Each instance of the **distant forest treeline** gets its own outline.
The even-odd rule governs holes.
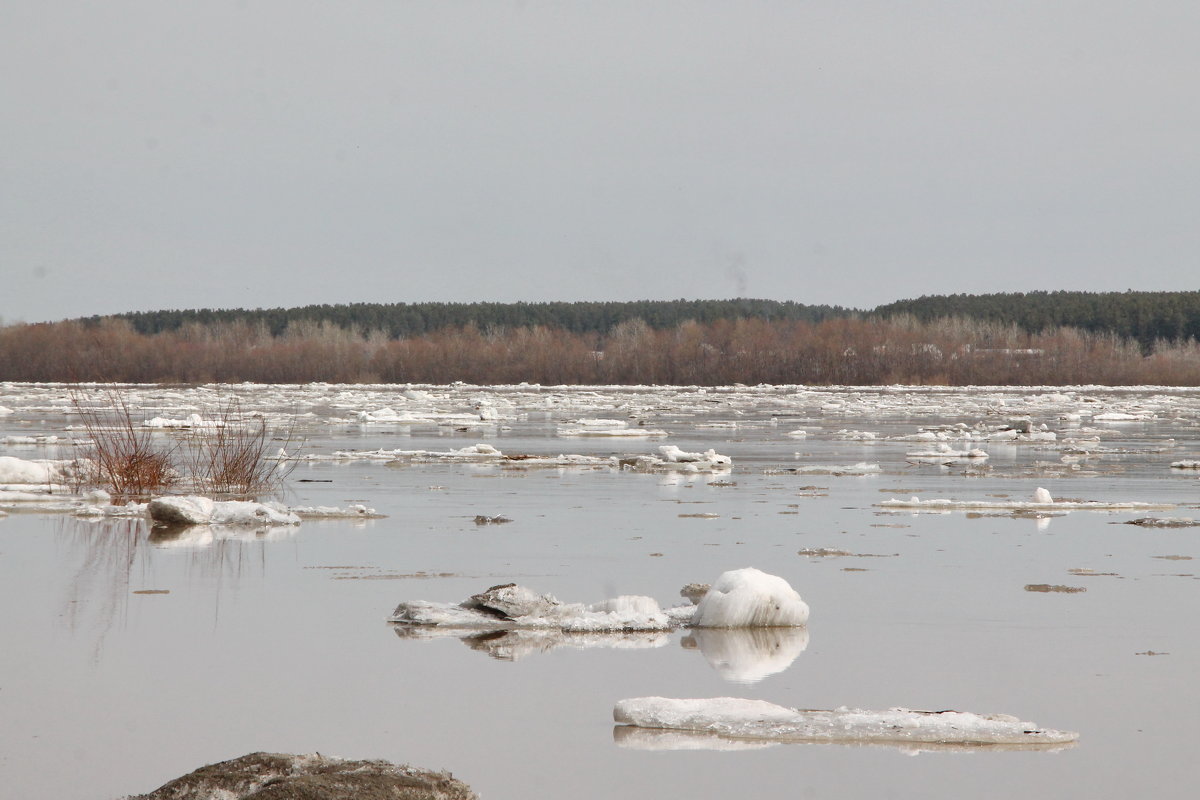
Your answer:
[[[0,380],[29,381],[211,382],[482,383],[601,384],[982,384],[1025,385],[1070,383],[1200,385],[1200,293],[1040,293],[926,297],[867,311],[759,300],[602,303],[350,305],[262,311],[177,311],[0,327]]]
[[[1038,333],[1058,327],[1071,327],[1094,333],[1106,333],[1138,341],[1147,352],[1156,341],[1176,342],[1191,339],[1200,340],[1200,291],[1099,293],[1063,291],[1042,292],[928,296],[913,300],[904,300],[877,307],[870,314],[883,317],[908,314],[923,322],[955,316],[1002,324],[1013,324],[1026,333]]]
[[[778,321],[816,321],[850,315],[852,311],[839,307],[757,299],[609,302],[479,303],[364,303],[333,305],[313,305],[288,309],[179,310],[128,313],[115,316],[129,321],[138,333],[151,334],[174,331],[191,324],[243,323],[264,327],[273,336],[280,336],[294,323],[330,323],[346,330],[378,331],[394,339],[471,325],[484,329],[545,326],[575,333],[606,333],[626,321],[641,320],[654,329],[667,329],[689,320],[702,323],[749,318]],[[95,325],[102,317],[92,317],[82,322]]]
[[[723,320],[749,319],[816,322],[845,317],[888,318],[907,314],[923,322],[955,316],[1015,326],[1029,334],[1069,326],[1093,333],[1109,333],[1139,342],[1147,352],[1156,341],[1200,340],[1200,291],[1097,293],[1068,291],[928,296],[886,304],[870,310],[759,299],[610,302],[486,303],[364,303],[247,310],[173,310],[119,314],[141,334],[158,334],[188,326],[239,323],[265,327],[271,336],[280,336],[294,323],[330,323],[346,330],[378,331],[394,339],[472,325],[484,330],[541,326],[576,333],[607,333],[622,323],[638,319],[658,331],[690,321],[705,324]],[[92,317],[80,322],[97,325],[104,317]]]

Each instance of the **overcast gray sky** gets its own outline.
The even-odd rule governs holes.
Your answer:
[[[14,322],[159,308],[264,307],[346,302],[597,300],[760,297],[863,307],[921,294],[1059,289],[1200,289],[1200,4],[1193,0],[1138,2],[824,0],[809,2],[601,2],[208,0],[188,3],[4,1],[0,10],[0,320]]]

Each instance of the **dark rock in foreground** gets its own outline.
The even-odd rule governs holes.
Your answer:
[[[436,772],[408,766],[399,766],[383,760],[354,761],[327,757],[317,754],[299,755],[258,752],[204,767],[168,783],[151,793],[132,797],[127,800],[279,800],[478,800],[477,795],[465,784],[455,779],[447,772]]]

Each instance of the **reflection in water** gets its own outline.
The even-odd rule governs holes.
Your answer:
[[[399,638],[407,640],[428,640],[452,637],[459,639],[471,649],[484,653],[497,660],[512,661],[561,648],[588,649],[596,648],[619,649],[642,649],[662,647],[669,643],[670,634],[662,631],[642,632],[606,632],[600,633],[568,632],[557,629],[522,629],[498,628],[489,630],[444,628],[393,624],[393,629]]]
[[[767,627],[763,628],[695,628],[680,641],[685,649],[698,648],[709,663],[723,679],[731,682],[750,684],[786,670],[807,646],[810,638],[806,627]]]
[[[143,538],[147,522],[136,519],[114,519],[98,521],[69,517],[58,518],[56,529],[56,540],[66,545],[69,553],[78,559],[78,566],[72,571],[73,577],[66,582],[66,595],[62,617],[72,632],[89,631],[96,635],[91,649],[93,661],[98,661],[106,637],[118,620],[125,622],[133,568],[138,558],[138,541]]]
[[[663,631],[641,632],[570,632],[555,628],[514,628],[499,627],[491,629],[439,627],[392,624],[395,635],[404,640],[427,640],[457,638],[470,648],[499,660],[514,661],[561,648],[647,649],[666,646],[672,634]],[[681,640],[682,648],[698,650],[724,680],[739,683],[753,683],[786,670],[809,643],[807,628],[778,628],[748,629],[692,629]]]
[[[266,542],[289,538],[296,527],[237,528],[225,526],[156,527],[146,519],[59,517],[56,523],[56,540],[67,549],[63,562],[75,565],[66,586],[63,618],[71,632],[93,634],[92,659],[98,662],[106,637],[118,623],[126,623],[129,599],[135,590],[172,588],[179,575],[169,570],[155,568],[168,566],[161,560],[165,549],[185,553],[188,579],[196,578],[214,586],[214,614],[219,615],[221,589],[228,584],[235,586],[253,569],[266,573]],[[142,580],[161,581],[163,585],[133,585],[134,576],[151,576]]]
[[[621,748],[644,750],[699,750],[732,751],[773,747],[781,744],[834,745],[845,747],[887,747],[911,755],[930,752],[978,753],[1009,751],[1028,751],[1055,752],[1075,748],[1077,742],[1053,743],[1000,744],[970,744],[930,742],[856,741],[751,740],[724,736],[715,733],[645,728],[629,725],[616,725],[613,729],[614,742]]]

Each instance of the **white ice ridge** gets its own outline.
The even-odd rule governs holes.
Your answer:
[[[652,598],[641,596],[623,596],[593,604],[563,603],[550,595],[538,593],[515,584],[497,585],[458,604],[423,601],[406,601],[399,604],[390,619],[392,623],[462,629],[500,630],[522,628],[545,628],[566,631],[613,631],[668,630],[683,626],[703,628],[792,627],[805,625],[809,614],[809,608],[786,581],[753,568],[724,572],[697,605],[684,604],[664,609]]]
[[[962,510],[1055,511],[1088,510],[1160,510],[1176,508],[1174,504],[1160,504],[1140,502],[1070,501],[1056,501],[1046,489],[1038,487],[1030,501],[1004,501],[998,500],[976,501],[962,501],[947,499],[936,499],[922,500],[914,496],[908,500],[889,499],[875,505],[890,509],[947,511]]]
[[[646,728],[713,734],[734,739],[791,742],[860,743],[875,742],[930,743],[985,745],[1062,745],[1078,740],[1078,733],[1043,728],[1009,715],[984,715],[954,711],[917,711],[900,708],[878,711],[841,708],[830,710],[797,710],[762,701],[727,697],[706,699],[678,699],[658,697],[622,699],[614,706],[613,716],[616,723]]]

